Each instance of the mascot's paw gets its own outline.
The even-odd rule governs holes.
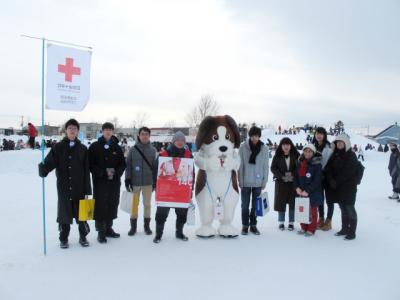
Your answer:
[[[236,237],[239,235],[239,231],[234,227],[233,226],[228,224],[223,224],[225,225],[220,225],[219,229],[218,230],[219,235],[223,236],[224,237]]]
[[[204,238],[216,236],[217,232],[211,225],[208,226],[202,226],[196,230],[196,235],[200,237],[204,237]]]

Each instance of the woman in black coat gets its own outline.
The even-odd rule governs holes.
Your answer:
[[[346,134],[341,134],[334,140],[335,149],[326,167],[325,171],[327,182],[326,197],[328,203],[338,203],[340,207],[342,216],[342,229],[335,234],[338,236],[345,236],[345,240],[352,240],[356,238],[357,214],[355,209],[355,205],[357,190],[358,161],[356,155],[352,150],[350,141]]]
[[[80,236],[79,243],[85,247],[89,245],[86,236],[90,230],[89,225],[85,222],[78,221],[79,205],[79,201],[87,196],[92,194],[90,181],[89,162],[87,148],[77,138],[79,130],[79,124],[76,120],[72,119],[65,124],[67,136],[62,140],[54,145],[46,157],[43,163],[39,163],[39,177],[46,177],[52,170],[56,170],[58,198],[57,223],[59,223],[60,237],[60,248],[68,248],[68,238],[70,230],[70,226],[75,218],[79,226],[79,230]]]
[[[112,228],[113,220],[117,218],[121,181],[120,179],[124,172],[126,167],[123,151],[119,145],[119,140],[113,135],[114,131],[114,125],[108,122],[103,124],[102,129],[103,135],[89,147],[89,154],[90,170],[92,174],[94,194],[95,204],[94,216],[96,229],[98,232],[98,241],[101,243],[107,243],[106,237],[119,238],[120,234],[116,233]]]
[[[296,195],[294,183],[294,178],[296,174],[298,158],[299,158],[299,153],[293,143],[289,138],[283,138],[280,143],[277,149],[271,165],[271,171],[274,175],[275,187],[274,210],[278,212],[278,221],[280,231],[285,229],[284,223],[285,219],[286,206],[289,205],[289,222],[288,229],[292,231],[294,228],[294,219],[295,199]]]

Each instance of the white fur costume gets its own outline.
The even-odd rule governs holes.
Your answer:
[[[211,142],[207,143],[203,143],[194,159],[195,163],[199,169],[206,171],[204,175],[206,183],[199,192],[196,187],[196,195],[201,221],[201,227],[196,230],[196,235],[203,237],[209,237],[217,234],[227,237],[234,237],[238,235],[239,231],[232,225],[235,209],[237,205],[239,197],[237,190],[237,184],[233,181],[237,181],[236,172],[240,166],[240,158],[231,135],[232,130],[225,125],[220,124],[214,131]],[[218,197],[223,201],[224,213],[219,226],[218,231],[213,227],[215,202]],[[234,137],[238,140],[238,134]]]

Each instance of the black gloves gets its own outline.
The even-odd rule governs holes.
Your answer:
[[[126,189],[128,192],[132,192],[133,190],[133,186],[131,182],[131,179],[125,179],[125,185]]]
[[[48,173],[46,169],[44,164],[42,163],[41,162],[38,166],[38,168],[39,176],[43,178],[47,176],[48,174]]]

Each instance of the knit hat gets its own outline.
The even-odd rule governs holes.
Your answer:
[[[73,119],[69,119],[65,124],[65,129],[67,129],[69,125],[70,126],[76,126],[78,129],[79,131],[80,127],[80,126],[77,120]]]
[[[308,148],[309,149],[315,153],[316,153],[316,149],[314,145],[313,144],[310,144],[306,145],[303,149],[303,151]]]
[[[172,139],[172,141],[173,145],[176,141],[180,140],[185,142],[186,144],[186,138],[184,134],[180,131],[177,131],[174,135]]]

